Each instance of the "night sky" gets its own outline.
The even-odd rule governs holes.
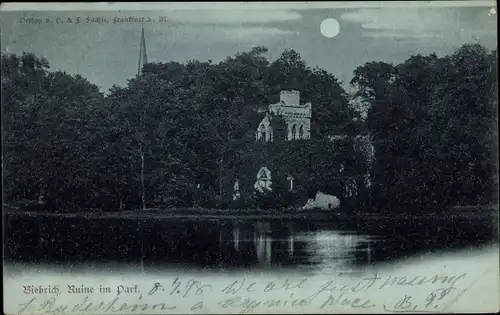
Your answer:
[[[408,7],[358,8],[345,8],[354,5],[318,3],[309,6],[303,3],[273,4],[191,4],[163,5],[162,10],[142,4],[140,8],[155,10],[138,11],[136,3],[119,12],[115,7],[125,8],[124,4],[102,7],[107,11],[97,11],[99,4],[87,4],[87,11],[41,11],[1,12],[1,51],[10,53],[33,52],[46,58],[50,63],[52,69],[60,69],[72,73],[79,73],[106,91],[113,85],[123,85],[136,74],[141,30],[141,23],[113,23],[114,17],[149,17],[156,20],[161,16],[166,16],[168,23],[144,23],[149,62],[186,61],[193,59],[219,61],[240,51],[247,51],[258,44],[269,47],[269,57],[274,60],[285,48],[294,48],[312,68],[317,65],[330,71],[343,81],[349,81],[356,67],[370,61],[402,62],[413,54],[448,54],[465,43],[479,43],[491,49],[496,48],[496,13],[492,15],[492,7],[483,1],[474,1],[475,7],[425,7],[412,5]],[[63,19],[80,17],[81,24],[20,24],[21,18],[56,19],[57,16]],[[327,18],[335,18],[340,24],[340,33],[332,38],[324,37],[320,31],[320,23]],[[86,17],[107,17],[108,24],[84,24]],[[94,11],[88,11],[91,5]]]

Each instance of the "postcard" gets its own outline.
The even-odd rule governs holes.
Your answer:
[[[116,314],[253,314],[474,313],[499,311],[500,281],[499,271],[497,5],[492,1],[312,2],[100,3],[2,3],[0,12],[2,140],[3,285],[4,313],[11,315]]]

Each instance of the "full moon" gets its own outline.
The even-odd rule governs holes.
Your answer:
[[[322,35],[328,38],[332,38],[338,35],[340,31],[340,26],[339,22],[335,19],[331,18],[327,18],[321,22],[320,29],[320,33],[321,31]]]

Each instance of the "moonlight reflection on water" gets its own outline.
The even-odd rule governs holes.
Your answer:
[[[40,263],[72,266],[79,263],[113,266],[127,264],[133,266],[140,264],[141,271],[161,267],[173,268],[178,265],[188,269],[243,269],[261,270],[294,269],[311,273],[358,270],[376,264],[443,251],[450,251],[487,244],[498,239],[492,224],[492,217],[474,218],[458,216],[451,219],[430,217],[408,219],[367,217],[364,221],[348,220],[335,220],[316,222],[286,219],[264,220],[223,219],[201,220],[150,217],[142,219],[122,217],[102,218],[65,217],[33,215],[6,215],[4,229],[6,238],[4,253],[6,261]]]
[[[220,247],[231,253],[235,256],[255,253],[257,266],[264,267],[274,267],[288,265],[310,271],[314,269],[324,273],[328,269],[336,270],[347,269],[349,264],[358,259],[360,255],[365,255],[369,263],[370,242],[373,240],[368,236],[349,231],[343,232],[337,230],[321,229],[317,231],[303,231],[291,223],[286,224],[280,231],[274,231],[270,222],[257,222],[253,224],[244,224],[232,222],[232,233],[224,233],[223,228],[219,232],[219,239]],[[226,234],[230,239],[225,238]]]
[[[316,264],[321,272],[332,272],[347,268],[356,258],[355,253],[359,252],[363,254],[366,252],[368,265],[370,261],[369,253],[370,249],[370,241],[368,237],[355,234],[345,234],[335,231],[323,231],[315,233],[307,232],[297,235],[297,240],[306,242],[305,250],[306,255],[311,263]]]

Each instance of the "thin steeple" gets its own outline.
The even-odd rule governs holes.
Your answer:
[[[142,31],[140,45],[139,57],[138,68],[138,75],[140,75],[142,70],[143,66],[148,63],[147,58],[147,54],[145,40],[144,31],[144,27],[142,27]]]

